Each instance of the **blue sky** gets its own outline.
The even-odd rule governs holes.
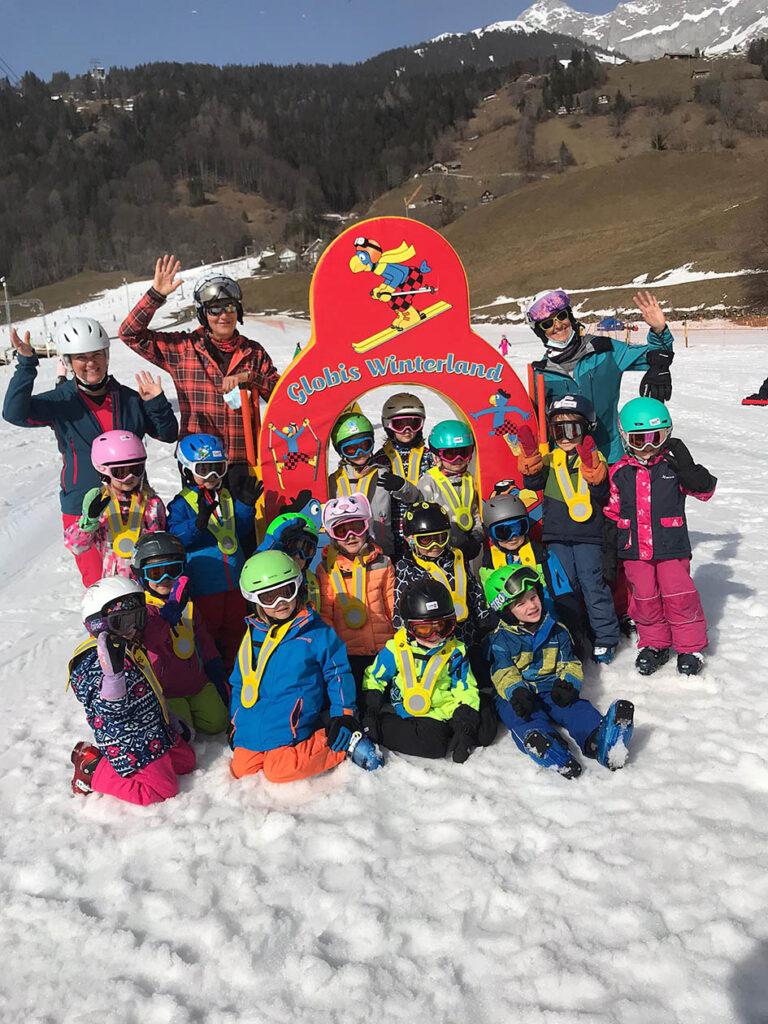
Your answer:
[[[98,58],[105,66],[135,64],[161,60],[228,63],[354,62],[395,46],[414,43],[446,31],[465,31],[497,20],[512,19],[529,4],[515,0],[337,0],[109,0],[0,0],[0,57],[19,75],[26,69],[46,78],[58,68],[75,74],[87,69],[91,58]],[[601,12],[616,6],[609,0],[579,0],[578,9]]]

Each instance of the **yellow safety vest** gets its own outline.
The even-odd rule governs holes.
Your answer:
[[[467,597],[467,576],[463,554],[460,549],[452,549],[454,556],[454,566],[455,586],[451,586],[447,573],[436,563],[423,559],[414,553],[414,559],[419,566],[424,569],[435,579],[444,585],[450,591],[458,623],[464,621],[468,618],[469,612]]]
[[[315,573],[308,569],[304,571],[307,590],[307,603],[312,605],[315,609],[319,611],[321,602],[319,582]]]
[[[421,475],[421,465],[425,451],[424,445],[411,449],[408,454],[408,464],[406,469],[401,455],[390,439],[383,444],[383,450],[389,461],[393,473],[402,477],[416,485]]]
[[[543,568],[537,561],[530,542],[526,542],[515,554],[517,559],[521,565],[534,569],[539,576],[542,586],[546,586]],[[512,554],[503,551],[494,545],[491,545],[491,555],[493,568],[495,569],[515,563],[507,561],[506,554]]]
[[[121,508],[117,499],[113,495],[107,508],[107,525],[108,537],[115,555],[125,559],[130,559],[134,553],[135,545],[139,538],[142,529],[147,500],[147,493],[142,491],[139,499],[135,493],[131,494],[130,504],[127,521],[123,521]]]
[[[360,477],[356,480],[352,481],[344,467],[340,467],[336,473],[337,495],[345,497],[349,497],[354,493],[363,493],[370,500],[370,493],[372,486],[378,475],[377,471],[375,470]]]
[[[178,625],[170,628],[173,649],[175,656],[182,660],[187,660],[196,652],[193,622],[193,602],[188,600],[181,612],[181,619]],[[148,592],[146,592],[146,604],[162,608],[166,601]]]
[[[231,494],[226,488],[222,488],[217,494],[219,505],[209,519],[207,529],[213,535],[222,554],[229,556],[235,554],[238,548],[238,542],[235,525],[234,504]],[[181,494],[196,514],[199,512],[199,494],[187,487],[183,487]]]
[[[417,669],[415,660],[405,628],[401,628],[394,636],[395,658],[399,676],[399,683],[403,698],[403,705],[408,714],[417,717],[427,715],[431,708],[433,691],[440,675],[456,649],[455,644],[449,641],[439,652],[431,656],[426,662],[420,678]]]
[[[585,522],[592,516],[592,506],[588,484],[582,476],[580,468],[580,460],[577,458],[576,467],[578,473],[577,488],[574,489],[567,463],[566,453],[562,449],[558,448],[551,453],[551,464],[559,489],[568,508],[570,518],[577,522]]]
[[[238,663],[242,678],[241,703],[243,707],[250,708],[257,702],[259,693],[260,684],[270,658],[283,638],[294,623],[295,619],[291,619],[284,623],[270,626],[260,649],[255,668],[253,664],[251,636],[251,627],[247,626],[238,654]]]
[[[144,651],[138,645],[126,644],[126,654],[141,672],[157,698],[165,721],[169,723],[169,714],[159,681]],[[91,649],[96,648],[97,642],[96,637],[89,637],[78,645],[69,662],[68,670],[71,677],[74,663],[80,655]]]
[[[472,508],[475,494],[473,481],[470,474],[464,473],[461,480],[459,493],[454,485],[438,467],[433,467],[426,473],[434,479],[443,498],[448,507],[452,517],[461,529],[467,531],[471,530],[474,523],[474,517]]]
[[[352,564],[352,595],[348,593],[344,577],[335,559],[329,569],[329,577],[333,590],[339,601],[343,618],[346,626],[351,629],[361,629],[368,620],[368,615],[365,601],[366,595],[366,576],[367,568],[365,564],[360,558],[356,557]]]

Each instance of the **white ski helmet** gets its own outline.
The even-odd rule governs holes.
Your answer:
[[[110,345],[109,337],[101,324],[95,319],[88,317],[76,317],[69,320],[58,330],[56,339],[58,355],[66,359],[71,355],[97,351],[104,351],[108,353]]]
[[[84,594],[81,608],[83,621],[88,631],[95,635],[108,627],[107,616],[123,613],[135,620],[135,624],[143,627],[143,617],[142,612],[146,604],[145,594],[139,583],[132,579],[118,576],[102,578],[89,587]]]
[[[417,396],[409,393],[398,393],[387,398],[383,406],[381,416],[382,426],[387,429],[391,420],[398,416],[418,416],[425,420],[426,416],[424,404]]]

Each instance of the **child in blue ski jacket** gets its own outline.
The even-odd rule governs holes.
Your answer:
[[[612,769],[623,767],[632,733],[634,708],[630,701],[615,701],[603,717],[589,701],[580,696],[583,677],[582,666],[575,656],[569,632],[544,611],[538,573],[525,566],[506,566],[492,571],[480,570],[487,601],[500,617],[500,624],[490,640],[491,676],[497,692],[497,710],[518,748],[541,766],[554,769],[567,778],[576,778],[582,773],[581,765],[558,730],[558,726],[565,727],[585,755]]]

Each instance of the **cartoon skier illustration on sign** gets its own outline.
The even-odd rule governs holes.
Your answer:
[[[281,429],[277,427],[271,421],[268,425],[270,439],[269,447],[277,472],[281,487],[283,483],[282,475],[284,470],[291,470],[300,462],[306,463],[313,467],[316,480],[320,446],[320,441],[310,423],[309,419],[304,419],[300,428],[296,422],[291,422]],[[314,447],[312,452],[302,452],[299,448],[299,440],[306,429],[314,438]],[[276,453],[273,441],[274,433],[286,443],[286,450],[280,458]]]
[[[381,278],[381,282],[370,290],[371,298],[389,305],[396,315],[391,326],[362,341],[353,344],[354,350],[361,354],[396,337],[401,333],[451,308],[450,303],[439,301],[423,309],[418,309],[414,303],[414,296],[425,294],[434,294],[437,290],[436,286],[424,285],[424,276],[433,272],[427,260],[423,258],[417,266],[407,262],[416,259],[416,249],[404,240],[397,248],[385,251],[377,241],[361,236],[354,239],[355,253],[350,259],[349,266],[352,273],[371,273]]]

